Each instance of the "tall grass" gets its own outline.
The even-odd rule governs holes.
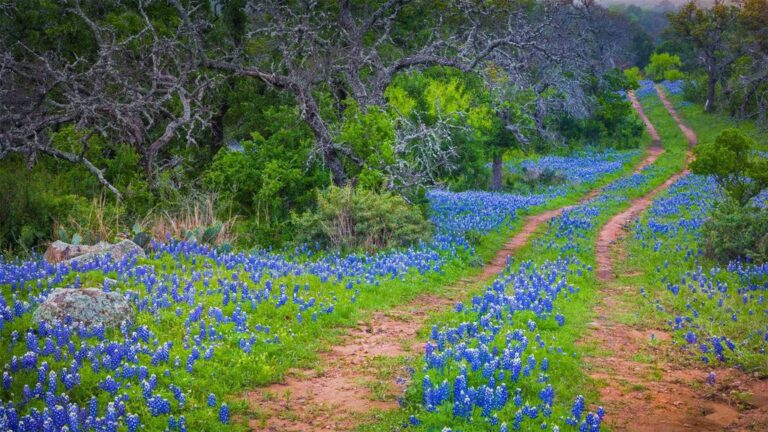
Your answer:
[[[237,235],[233,229],[236,220],[234,216],[221,221],[216,212],[217,195],[213,193],[196,193],[184,197],[181,201],[170,208],[152,210],[139,224],[142,230],[149,233],[151,237],[159,241],[164,241],[169,238],[180,239],[190,238],[192,236],[199,238],[208,228],[221,226],[217,233],[211,238],[210,243],[215,245],[227,243],[234,243]]]

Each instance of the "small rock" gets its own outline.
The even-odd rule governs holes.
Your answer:
[[[106,292],[96,288],[86,288],[82,289],[57,289],[53,291],[34,313],[33,317],[35,321],[44,321],[50,323],[57,321],[63,321],[70,316],[74,322],[80,322],[89,327],[95,325],[101,324],[107,327],[115,327],[125,320],[132,320],[134,316],[134,311],[131,305],[121,294],[114,292]]]

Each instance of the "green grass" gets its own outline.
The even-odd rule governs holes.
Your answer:
[[[754,121],[748,120],[738,120],[722,114],[713,114],[705,113],[702,106],[698,104],[683,103],[683,96],[676,95],[669,98],[684,122],[696,132],[701,142],[714,141],[715,137],[722,131],[729,128],[735,128],[751,136],[758,144],[762,149],[768,149],[768,135],[765,130],[759,130]]]

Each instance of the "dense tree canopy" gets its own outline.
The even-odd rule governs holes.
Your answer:
[[[250,220],[263,241],[274,242],[289,213],[307,207],[318,187],[349,184],[376,191],[395,191],[413,202],[430,186],[486,188],[485,162],[493,160],[493,188],[501,187],[501,161],[505,150],[596,144],[606,138],[627,140],[640,132],[627,104],[615,93],[626,86],[615,68],[636,63],[632,48],[644,33],[624,15],[608,11],[591,0],[494,2],[417,0],[330,1],[245,1],[132,0],[117,2],[36,0],[25,6],[5,1],[0,9],[0,52],[0,160],[8,167],[33,166],[39,162],[74,163],[92,175],[95,181],[124,200],[115,211],[132,220],[153,207],[166,205],[181,190],[211,190],[219,194],[221,208]],[[9,197],[27,187],[7,185]],[[116,158],[131,159],[132,165],[112,163]],[[84,193],[65,185],[61,193]],[[87,199],[99,191],[91,187]]]
[[[705,77],[702,88],[706,111],[715,111],[720,103],[733,115],[745,118],[752,117],[764,122],[768,116],[768,34],[768,2],[764,0],[746,0],[742,2],[716,1],[712,7],[705,7],[694,1],[687,3],[678,11],[670,14],[670,39],[676,44],[681,56],[690,58],[688,62],[702,71]]]

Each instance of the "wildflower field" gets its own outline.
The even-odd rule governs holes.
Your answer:
[[[610,413],[601,404],[599,386],[584,368],[583,357],[600,348],[582,341],[602,295],[596,269],[596,240],[604,224],[636,199],[650,193],[685,166],[687,142],[658,101],[652,84],[643,83],[637,94],[660,133],[665,151],[651,164],[633,173],[644,153],[637,150],[586,153],[509,161],[508,170],[550,169],[563,174],[563,182],[523,195],[477,191],[455,192],[434,189],[428,193],[430,219],[436,229],[431,238],[409,248],[352,254],[331,253],[311,248],[225,252],[203,244],[173,239],[152,245],[148,258],[129,256],[117,261],[106,255],[81,264],[49,264],[41,259],[0,262],[0,362],[3,366],[0,429],[18,431],[158,431],[245,430],[249,410],[241,392],[283,380],[289,370],[316,367],[318,352],[329,346],[370,311],[388,309],[477,273],[509,237],[515,234],[527,216],[569,205],[537,230],[529,243],[508,259],[506,270],[472,289],[450,309],[435,313],[421,332],[423,350],[418,357],[406,359],[405,392],[399,396],[399,407],[359,426],[368,430],[474,431],[559,430],[597,431]],[[768,285],[768,267],[763,263],[734,262],[722,268],[701,257],[699,231],[717,189],[710,178],[686,175],[655,197],[652,205],[630,228],[626,249],[631,262],[620,262],[618,268],[638,268],[630,283],[637,289],[624,295],[637,309],[636,321],[657,323],[673,332],[676,349],[704,367],[727,365],[767,374],[768,314],[764,292]],[[51,324],[34,320],[34,311],[54,289],[92,287],[122,295],[135,309],[135,317],[114,329],[68,321]],[[704,140],[719,126],[691,123]],[[660,84],[679,103],[677,83]],[[598,190],[587,199],[579,201],[589,190]],[[697,119],[694,110],[682,114]]]
[[[0,432],[677,432],[768,431],[768,0],[708,1],[476,0],[0,0]]]

